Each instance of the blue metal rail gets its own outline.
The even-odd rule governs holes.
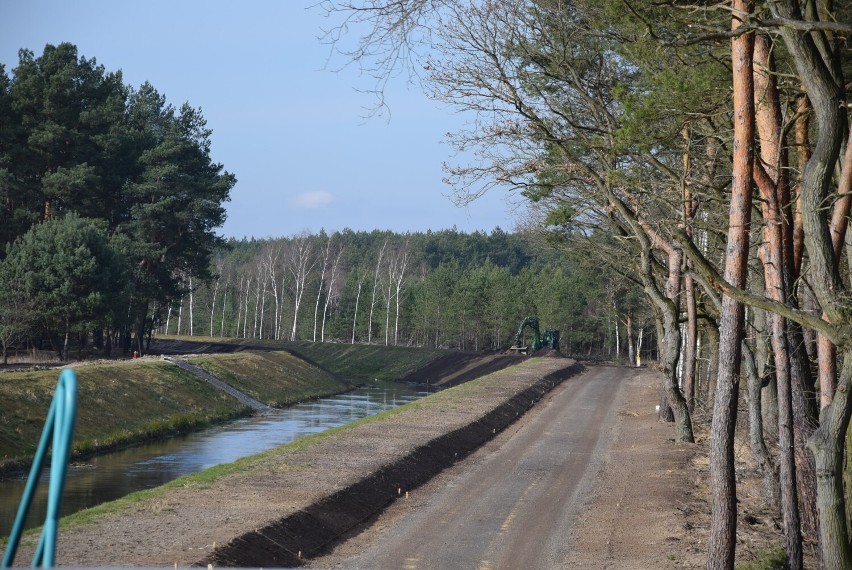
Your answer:
[[[33,567],[54,567],[59,514],[65,478],[72,448],[72,442],[77,410],[77,377],[73,370],[65,369],[60,376],[39,443],[2,562],[2,568],[7,568],[12,566],[23,531],[24,523],[32,501],[47,454],[52,439],[52,454],[48,492],[47,513],[32,564]]]

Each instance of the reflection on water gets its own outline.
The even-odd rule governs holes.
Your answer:
[[[308,402],[260,416],[241,419],[194,433],[93,458],[70,468],[67,476],[62,504],[63,515],[121,497],[134,491],[156,487],[179,477],[232,461],[293,441],[297,438],[351,422],[420,398],[427,394],[419,386],[387,382],[372,382],[349,393]],[[0,480],[0,536],[6,536],[10,532],[26,480],[22,478]],[[45,470],[29,515],[27,527],[38,526],[44,521],[47,486],[47,470]]]

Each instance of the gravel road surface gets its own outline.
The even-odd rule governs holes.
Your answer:
[[[427,499],[420,508],[414,509],[380,533],[366,550],[346,560],[317,559],[312,566],[337,565],[348,568],[399,568],[416,569],[443,568],[552,568],[561,566],[567,556],[568,538],[596,484],[596,478],[609,453],[618,412],[624,405],[624,387],[631,370],[617,367],[593,367],[589,371],[558,387],[548,396],[541,409],[506,442]]]

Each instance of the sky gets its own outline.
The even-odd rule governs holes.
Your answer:
[[[26,48],[41,56],[45,45],[71,42],[77,46],[79,55],[95,59],[109,71],[122,70],[124,83],[136,87],[147,80],[177,108],[185,102],[201,110],[213,132],[211,158],[237,177],[220,235],[237,238],[289,236],[304,231],[366,230],[420,231],[456,228],[463,232],[515,227],[508,193],[494,190],[461,209],[450,200],[452,188],[444,183],[443,163],[455,161],[453,149],[445,142],[445,134],[459,128],[467,119],[425,96],[402,77],[392,80],[385,93],[390,114],[365,118],[374,98],[364,92],[372,83],[339,58],[329,59],[331,49],[318,38],[333,24],[314,4],[318,0],[255,0],[240,2],[217,0],[147,0],[141,3],[116,0],[0,0],[0,60],[10,77],[18,61],[18,49]]]

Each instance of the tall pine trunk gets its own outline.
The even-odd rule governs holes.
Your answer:
[[[754,164],[754,175],[761,197],[760,206],[764,223],[762,228],[764,240],[759,252],[764,269],[765,295],[780,304],[788,303],[787,284],[792,280],[785,273],[785,240],[783,202],[786,185],[786,152],[783,145],[781,107],[773,74],[774,66],[768,38],[762,35],[755,38],[754,55],[755,66],[754,73],[756,101],[756,122],[761,161]],[[796,420],[796,404],[792,403],[793,423],[779,422],[781,486],[781,501],[788,555],[792,568],[801,563],[801,523],[804,518],[816,530],[815,517],[802,517],[802,513],[813,512],[808,507],[813,501],[804,500],[811,495],[800,486],[799,471],[807,472],[807,457],[796,460],[803,443],[800,436],[796,442],[796,426],[803,423]],[[788,321],[779,315],[770,313],[765,316],[771,333],[770,338],[777,381],[784,390],[778,396],[788,397],[786,386],[790,387],[789,396],[796,400],[796,380],[801,377],[788,342]],[[802,503],[802,512],[798,511],[797,494]],[[789,403],[779,398],[779,405],[787,407]],[[787,434],[783,430],[794,430]]]
[[[736,482],[734,452],[734,438],[737,413],[744,318],[744,306],[727,295],[723,295],[720,322],[719,368],[711,431],[710,452],[710,469],[712,508],[708,552],[707,567],[720,570],[734,567],[736,543]],[[754,37],[749,33],[732,38],[734,122],[733,161],[730,209],[724,273],[725,280],[735,287],[744,288],[746,282],[752,198],[752,171],[754,160],[754,107],[752,65]],[[736,30],[751,11],[751,3],[744,0],[732,0],[732,29]]]

